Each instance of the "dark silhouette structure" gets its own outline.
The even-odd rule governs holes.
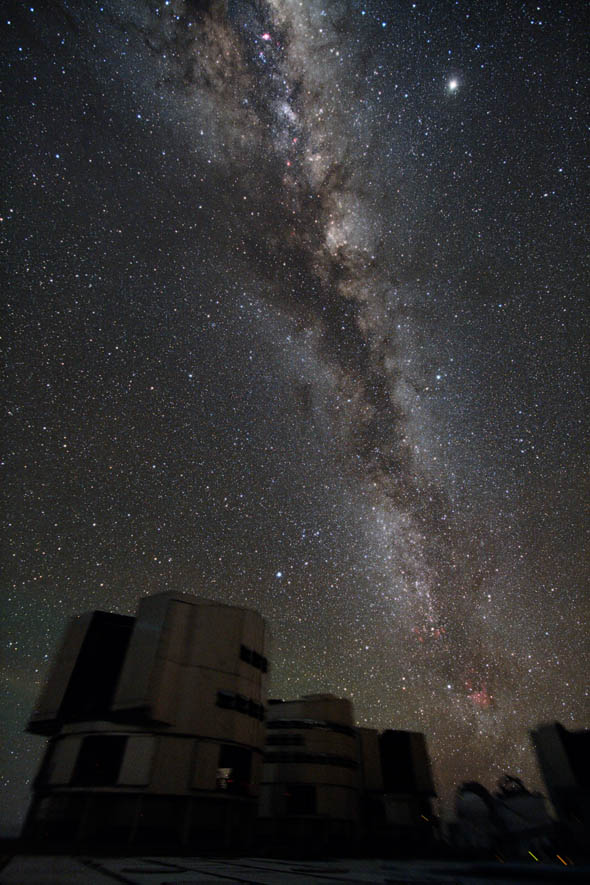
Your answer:
[[[560,825],[561,837],[567,844],[567,850],[586,857],[590,855],[590,730],[569,731],[558,722],[550,724],[544,724],[531,731],[531,737],[541,772]]]
[[[451,840],[454,847],[463,855],[495,858],[505,860],[553,859],[554,823],[550,817],[543,796],[539,793],[531,793],[519,778],[506,774],[500,780],[496,791],[492,793],[478,782],[466,782],[458,788],[455,801],[456,820],[451,829]]]

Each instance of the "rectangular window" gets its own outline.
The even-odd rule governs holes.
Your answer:
[[[224,745],[220,748],[217,772],[217,789],[235,794],[248,795],[250,791],[251,767],[251,751],[239,746]]]
[[[267,736],[266,745],[269,746],[304,746],[304,739],[303,735],[295,734],[272,734]]]
[[[251,716],[262,721],[265,715],[264,707],[243,695],[225,691],[218,691],[216,703],[220,708],[235,710],[240,713]]]
[[[120,769],[128,738],[124,735],[90,735],[83,740],[76,762],[70,783],[75,786],[109,786],[117,784]]]
[[[269,750],[264,751],[263,758],[265,763],[286,764],[329,765],[355,770],[358,769],[358,763],[353,759],[333,754],[321,753],[291,752],[288,750]]]
[[[236,705],[236,696],[233,692],[223,691],[217,691],[217,706],[226,709],[235,709]]]
[[[264,656],[242,644],[240,647],[240,659],[248,663],[265,673],[268,671],[268,661]]]

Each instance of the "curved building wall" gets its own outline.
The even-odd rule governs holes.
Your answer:
[[[346,840],[353,837],[358,819],[359,789],[359,773],[357,735],[353,725],[352,706],[349,701],[329,695],[310,695],[295,701],[270,703],[267,715],[267,729],[259,807],[259,815],[269,835],[280,841],[293,842],[306,838],[324,844],[337,839]]]

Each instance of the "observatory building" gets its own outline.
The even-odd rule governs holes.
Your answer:
[[[316,844],[325,848],[355,844],[358,827],[360,786],[357,732],[355,728],[351,701],[328,694],[313,694],[291,701],[273,700],[269,702],[266,725],[267,729],[259,810],[261,831],[265,833],[266,841],[285,846]]]
[[[82,843],[201,845],[223,848],[250,844],[256,815],[265,731],[264,727],[268,632],[263,618],[254,611],[184,594],[165,593],[141,599],[135,618],[97,611],[72,619],[28,726],[29,732],[49,736],[49,744],[34,786],[34,796],[25,827],[26,837]]]
[[[287,851],[326,852],[396,853],[414,850],[428,851],[433,839],[432,797],[436,796],[424,736],[418,733],[388,730],[380,734],[376,729],[355,727],[351,701],[328,694],[314,694],[290,701],[270,700],[268,704],[266,741],[259,806],[259,831],[265,843]]]
[[[23,834],[28,840],[73,848],[92,845],[123,850],[243,851],[254,848],[263,853],[386,852],[427,851],[433,835],[431,800],[435,793],[423,734],[355,727],[351,701],[328,694],[306,695],[296,700],[266,700],[269,632],[262,617],[255,611],[189,595],[169,592],[141,598],[135,617],[94,610],[71,620],[28,725],[28,731],[50,738],[33,790],[33,798]]]

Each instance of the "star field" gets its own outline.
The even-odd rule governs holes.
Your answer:
[[[3,616],[5,753],[1,773],[9,829],[23,812],[43,742],[22,732],[67,618],[93,607],[132,614],[140,595],[174,588],[256,608],[269,620],[273,637],[271,695],[290,697],[321,690],[352,698],[358,723],[425,731],[440,795],[447,799],[458,782],[476,779],[490,787],[505,770],[540,786],[527,731],[542,721],[558,719],[567,727],[588,727],[590,707],[582,674],[588,670],[587,219],[583,110],[587,87],[581,3],[357,2],[353,0],[232,0],[224,2],[68,2],[49,6],[6,3],[2,10],[3,189],[0,226],[6,271],[3,289],[5,370]]]

